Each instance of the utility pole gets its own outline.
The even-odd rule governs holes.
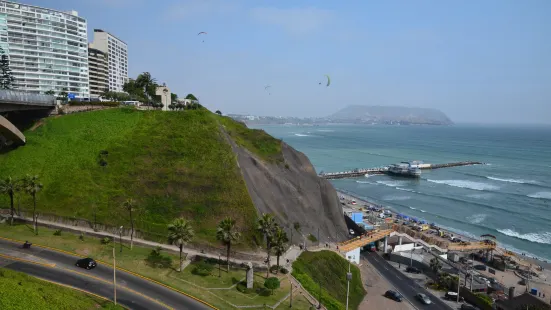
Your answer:
[[[219,258],[218,262],[219,268],[219,279],[221,276],[221,265],[220,267],[221,263],[221,256],[219,253]],[[229,262],[228,263],[229,265]]]
[[[457,298],[456,302],[460,303],[459,302],[459,301],[460,285],[460,271],[458,268],[458,283]]]
[[[473,276],[473,269],[474,261],[471,260],[470,269],[470,289],[472,293],[473,279],[474,281]]]
[[[292,303],[293,293],[292,295],[293,289],[293,284],[291,280],[291,277],[287,278],[289,279],[290,285],[290,303],[289,308],[292,308]]]
[[[120,244],[120,251],[122,254],[122,234],[123,226],[120,226],[119,230],[120,240],[119,238]]]
[[[415,243],[414,242],[412,249],[410,253],[410,266],[412,266],[413,258],[412,260],[414,248],[415,247]]]
[[[346,306],[346,310],[348,310],[349,300],[349,285],[352,278],[352,274],[350,270],[351,268],[351,264],[349,260],[349,264],[348,273],[346,274],[347,280],[347,291]]]
[[[113,247],[113,271],[114,295],[114,304],[117,305],[116,284],[116,268],[115,251],[115,247]]]
[[[318,239],[317,237],[318,241],[318,247],[320,244],[320,237],[319,228],[318,226],[318,231],[317,235]]]

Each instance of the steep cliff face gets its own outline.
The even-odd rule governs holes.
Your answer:
[[[232,146],[238,157],[238,164],[241,170],[249,192],[255,206],[259,213],[271,213],[275,215],[279,224],[285,226],[289,236],[289,231],[293,230],[293,242],[302,242],[310,233],[317,238],[323,243],[327,242],[342,241],[346,239],[348,234],[339,200],[335,190],[329,182],[317,176],[315,170],[307,157],[286,144],[282,142],[282,152],[284,159],[284,163],[277,164],[273,163],[266,163],[250,152],[232,142]],[[293,227],[297,221],[300,225],[300,234]]]

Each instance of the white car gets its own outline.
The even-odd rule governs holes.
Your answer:
[[[432,303],[429,297],[424,294],[420,293],[416,295],[416,298],[421,302],[426,305],[428,305]]]
[[[349,232],[352,236],[353,235],[355,234],[354,230],[350,229]]]

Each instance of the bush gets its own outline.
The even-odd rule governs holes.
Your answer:
[[[490,307],[492,306],[493,302],[492,298],[486,294],[484,293],[477,293],[475,294],[477,298],[481,303],[486,305]]]
[[[316,242],[317,240],[317,239],[314,235],[310,234],[309,234],[307,238],[312,242]]]
[[[153,249],[146,259],[146,264],[154,268],[170,268],[172,265],[172,258],[168,256],[163,256],[161,253],[161,249],[162,248],[158,247],[155,249]]]
[[[255,291],[254,284],[252,289],[248,289],[246,285],[246,281],[241,281],[243,282],[239,282],[236,287],[238,291],[242,293],[247,294],[255,293]]]
[[[114,240],[110,237],[105,237],[101,239],[101,244],[107,245],[111,243]]]
[[[276,265],[272,265],[270,268],[270,272],[272,273],[276,273],[278,270],[278,266]]]
[[[86,105],[97,106],[112,107],[116,107],[120,105],[120,102],[111,102],[113,101],[107,102],[93,102],[81,101],[83,102],[77,101],[71,101],[67,103],[71,106],[82,106]]]
[[[271,294],[273,295],[273,292],[274,290],[279,288],[280,286],[280,282],[278,278],[276,277],[271,277],[267,279],[266,280],[264,284],[264,285],[266,288],[271,290]]]
[[[59,230],[54,230],[56,231],[52,234],[55,236],[60,236],[62,231],[61,229],[57,229]]]
[[[285,268],[283,267],[281,267],[280,272],[283,274],[288,274],[289,271]]]
[[[193,274],[201,276],[206,276],[211,275],[211,273],[214,268],[214,266],[204,261],[199,261],[201,262],[196,263],[194,268],[192,272]]]

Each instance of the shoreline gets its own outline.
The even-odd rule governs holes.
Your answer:
[[[517,259],[529,263],[529,265],[538,265],[550,270],[551,270],[551,261],[541,258],[537,258],[533,253],[527,253],[534,256],[525,255],[517,249],[513,250],[508,249],[498,242],[498,246],[496,248],[497,251],[503,253],[507,252],[511,252],[515,254]],[[365,205],[370,205],[379,207],[390,211],[394,216],[399,213],[393,208],[391,206],[378,204],[357,196],[357,195],[346,191],[341,189],[335,188],[340,202],[340,197],[342,196],[349,200],[356,200],[358,206]],[[450,232],[461,237],[461,239],[471,241],[480,241],[480,239],[476,237],[471,236],[467,236],[463,233],[459,233],[455,231],[451,230],[447,227],[439,226],[446,231]]]

